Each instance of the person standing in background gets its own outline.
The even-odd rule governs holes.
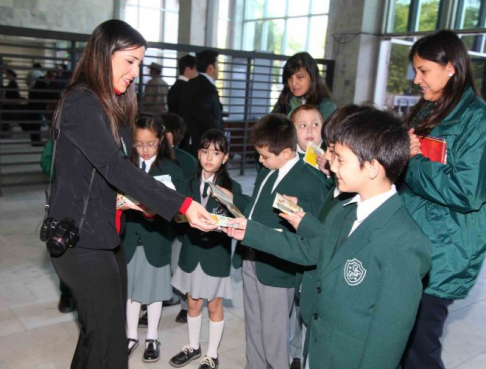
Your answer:
[[[169,88],[167,83],[163,80],[161,76],[162,70],[162,65],[152,62],[149,67],[150,75],[152,78],[147,82],[144,95],[142,99],[141,110],[145,113],[155,113],[153,114],[161,113],[167,110],[167,96]]]
[[[196,58],[191,55],[185,55],[179,59],[178,64],[179,77],[169,90],[167,98],[169,112],[174,114],[181,115],[180,108],[180,103],[182,94],[182,90],[186,87],[188,81],[198,76],[198,72],[196,66]]]
[[[181,114],[188,126],[188,131],[181,147],[196,156],[199,145],[200,138],[208,129],[215,129],[224,130],[222,116],[222,107],[217,89],[215,83],[218,78],[219,68],[218,59],[218,52],[211,50],[205,50],[196,54],[196,63],[199,74],[197,77],[189,81],[186,88],[184,89],[180,107]]]

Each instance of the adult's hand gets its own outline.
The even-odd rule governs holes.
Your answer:
[[[236,218],[231,220],[231,223],[237,226],[237,228],[229,227],[221,227],[222,231],[224,232],[230,237],[240,241],[244,238],[246,230],[247,224],[247,219],[243,218]]]
[[[280,213],[279,216],[283,218],[289,222],[295,230],[297,230],[303,217],[304,217],[306,213],[304,212],[295,212],[297,213],[289,214],[291,215],[284,213]]]
[[[218,227],[215,223],[214,220],[203,206],[196,201],[192,201],[191,204],[185,214],[191,227],[196,228],[200,230],[205,232],[214,230]]]
[[[418,154],[422,154],[420,147],[421,147],[421,144],[419,139],[415,132],[414,128],[413,128],[408,131],[410,141],[410,149],[409,158],[411,158],[416,155]]]

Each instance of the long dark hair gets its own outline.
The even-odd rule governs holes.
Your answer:
[[[147,42],[139,32],[123,21],[113,19],[102,23],[92,32],[81,57],[74,71],[70,85],[62,94],[54,116],[55,120],[64,99],[71,90],[88,88],[97,96],[100,101],[103,111],[108,119],[112,135],[119,144],[119,127],[127,124],[133,127],[137,113],[137,104],[135,86],[133,82],[124,94],[117,96],[114,90],[112,71],[112,56],[116,51],[136,49],[143,46],[147,48]]]
[[[223,153],[224,155],[229,154],[229,145],[226,137],[222,131],[215,129],[210,129],[202,135],[198,149],[209,149],[212,143],[215,149]],[[226,164],[222,162],[222,164],[218,169],[215,174],[214,183],[218,183],[220,180],[220,186],[231,191],[232,189],[232,183],[226,168]],[[202,167],[199,161],[198,164],[198,168],[197,177],[200,177],[202,172]]]
[[[303,97],[306,101],[306,104],[315,105],[319,105],[323,99],[331,99],[331,94],[320,73],[316,62],[308,52],[302,52],[296,54],[289,58],[283,68],[282,81],[284,87],[280,95],[273,111],[275,113],[279,113],[288,114],[290,110],[290,101],[293,95],[288,85],[288,81],[291,76],[303,68],[309,73],[311,81],[310,87]]]
[[[157,165],[163,158],[176,162],[175,154],[173,150],[170,146],[167,139],[166,134],[165,128],[163,125],[162,118],[157,115],[143,115],[137,119],[135,125],[135,129],[146,129],[152,131],[156,136],[159,140],[159,143],[157,155],[154,165]],[[131,160],[138,168],[139,162],[139,156],[135,148],[131,153]]]
[[[407,120],[411,126],[420,118],[419,114],[425,105],[431,105],[431,112],[416,126],[416,133],[420,135],[426,135],[445,118],[454,108],[460,100],[464,91],[468,86],[472,87],[476,95],[480,95],[475,85],[469,55],[463,43],[455,33],[451,31],[444,30],[424,37],[419,40],[413,45],[409,55],[411,63],[416,54],[421,58],[445,66],[450,62],[455,69],[455,73],[449,80],[445,86],[439,100],[434,104],[430,104],[422,97],[412,110]]]

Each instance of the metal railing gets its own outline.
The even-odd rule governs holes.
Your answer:
[[[42,151],[48,137],[48,129],[53,112],[62,89],[66,86],[80,56],[89,35],[0,26],[0,118],[1,132],[0,143],[0,195],[2,187],[47,182],[47,177],[42,174],[39,164]],[[257,52],[249,52],[212,48],[219,53],[219,78],[216,83],[224,111],[224,124],[230,143],[231,156],[230,167],[238,169],[242,175],[245,169],[254,163],[254,150],[247,140],[249,127],[258,119],[271,111],[281,91],[281,73],[288,56]],[[151,77],[147,68],[153,61],[162,66],[162,77],[169,87],[175,82],[178,75],[177,58],[185,54],[197,52],[209,48],[187,45],[150,42],[140,73],[138,83],[139,111],[165,111],[166,91],[156,103],[146,103],[145,86]],[[317,59],[317,63],[328,85],[332,89],[334,69],[334,60]],[[7,70],[12,70],[17,74],[16,85],[6,78]],[[32,76],[41,76],[32,84]],[[40,68],[33,68],[34,63],[40,63]]]

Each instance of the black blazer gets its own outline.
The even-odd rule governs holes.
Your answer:
[[[197,149],[201,137],[203,133],[210,129],[218,129],[223,130],[222,107],[216,87],[205,76],[201,75],[187,82],[187,86],[182,90],[183,94],[179,108],[182,117],[185,119],[192,142],[193,149]]]
[[[130,162],[114,139],[109,128],[107,119],[97,97],[88,89],[72,91],[64,101],[55,164],[56,178],[50,202],[49,216],[59,219],[67,217],[74,219],[76,226],[79,226],[84,200],[87,196],[93,167],[97,169],[91,190],[86,220],[82,229],[77,247],[96,249],[114,249],[120,244],[120,239],[115,227],[115,213],[117,189],[131,195],[167,220],[172,219],[184,202],[184,196],[168,188],[140,170]],[[126,146],[130,146],[132,142],[125,142]]]
[[[169,90],[167,97],[168,108],[169,112],[181,115],[180,108],[180,103],[182,96],[182,90],[187,86],[188,82],[183,80],[177,79],[174,83]]]

